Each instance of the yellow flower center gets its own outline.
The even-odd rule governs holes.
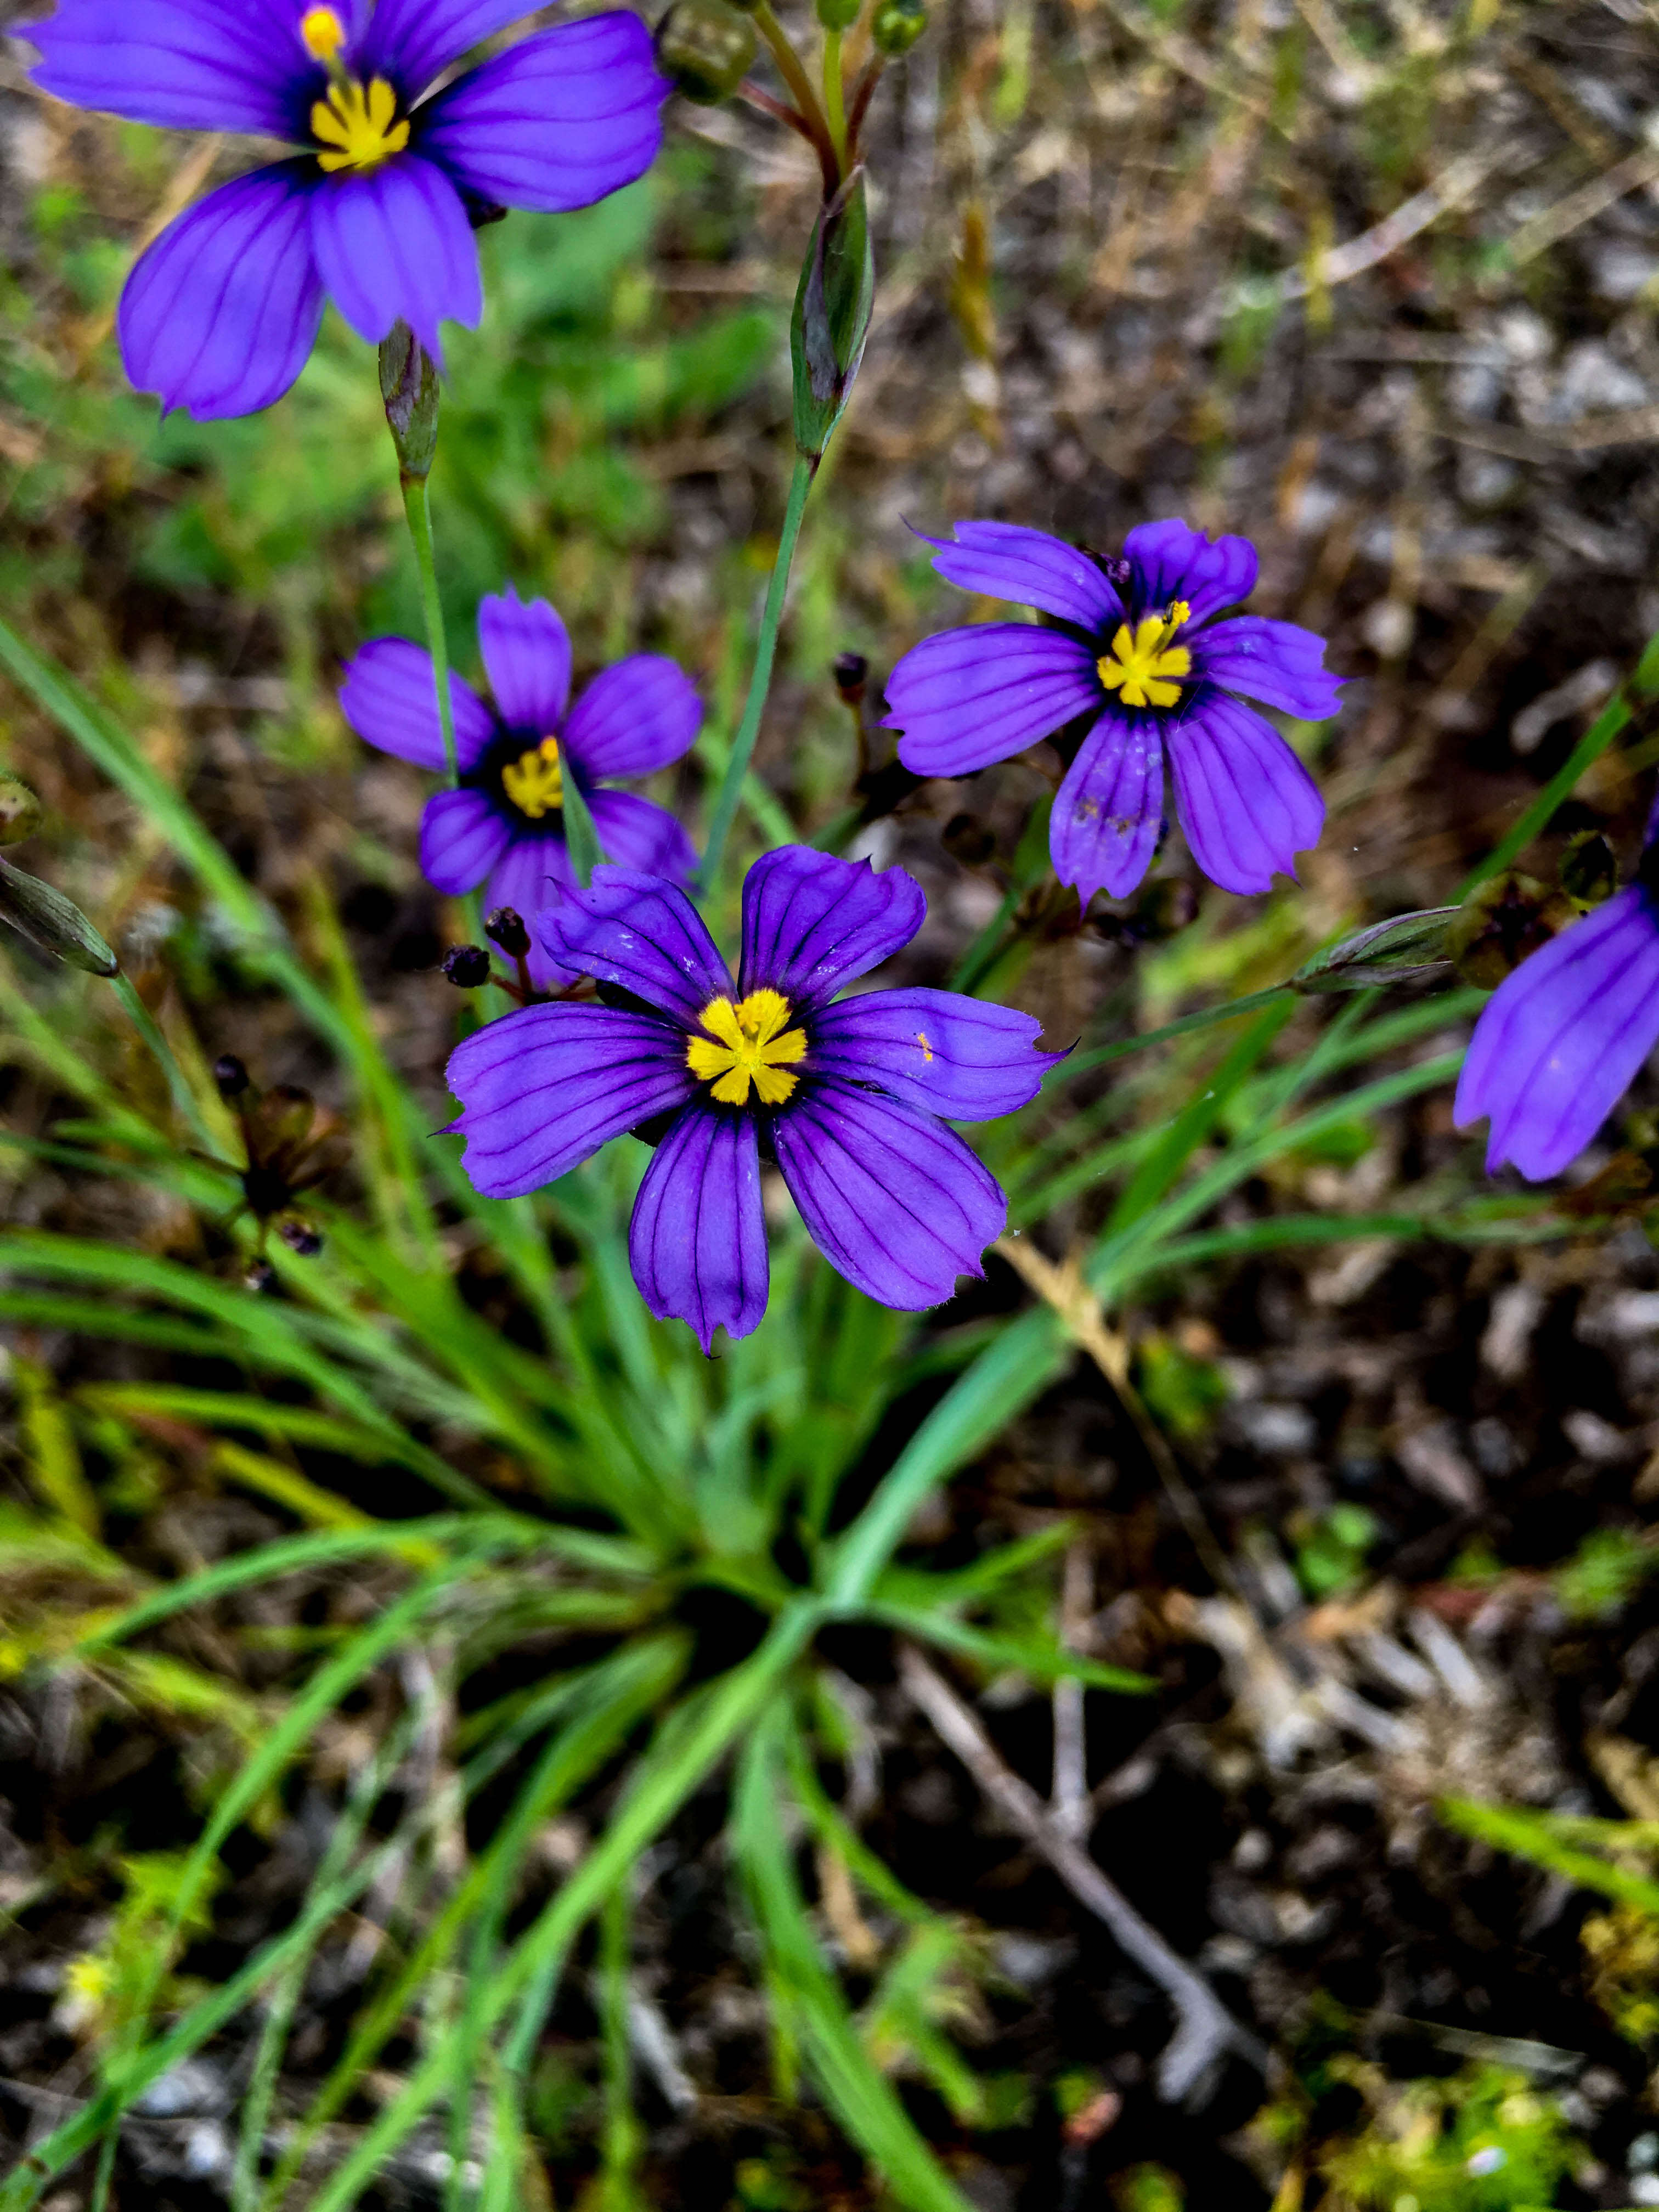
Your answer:
[[[724,1104],[746,1105],[751,1081],[763,1105],[775,1106],[786,1103],[796,1087],[798,1077],[787,1072],[787,1065],[800,1061],[807,1051],[807,1037],[803,1029],[785,1030],[792,1012],[790,1002],[775,989],[761,988],[737,1003],[726,996],[711,1000],[698,1017],[708,1036],[693,1036],[688,1041],[687,1063],[698,1079],[713,1082],[712,1098]]]
[[[1177,679],[1191,673],[1191,654],[1185,647],[1171,647],[1170,641],[1191,614],[1188,603],[1176,600],[1164,615],[1143,617],[1132,634],[1127,623],[1119,626],[1109,653],[1097,660],[1097,672],[1108,690],[1121,690],[1123,704],[1132,707],[1176,705],[1181,694]]]
[[[359,81],[334,70],[326,96],[313,104],[310,118],[313,136],[326,150],[319,152],[319,164],[325,171],[370,170],[406,147],[411,132],[408,119],[397,120],[397,96],[392,85],[381,77],[374,78],[366,88]],[[331,10],[316,9],[312,15],[328,15],[337,27]],[[332,54],[317,56],[331,61]]]
[[[562,806],[563,781],[558,740],[551,735],[544,738],[538,746],[523,752],[517,762],[505,766],[501,772],[502,787],[508,800],[528,818],[537,820]]]
[[[325,64],[333,59],[345,42],[345,27],[340,17],[331,7],[319,5],[307,9],[300,23],[300,36],[312,58]]]

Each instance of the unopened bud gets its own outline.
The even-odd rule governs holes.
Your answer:
[[[1290,980],[1291,988],[1304,994],[1329,993],[1401,982],[1426,975],[1448,964],[1447,942],[1449,928],[1462,909],[1448,907],[1407,913],[1375,924],[1312,957]]]
[[[291,1217],[277,1224],[276,1233],[283,1242],[300,1257],[314,1257],[321,1251],[324,1241],[321,1232],[311,1224],[296,1217]]]
[[[275,1289],[278,1280],[275,1268],[268,1260],[261,1256],[252,1261],[244,1274],[243,1280],[245,1288],[256,1294],[268,1293]]]
[[[440,404],[440,386],[436,368],[406,323],[398,319],[380,345],[379,372],[386,416],[397,453],[401,477],[405,483],[422,482],[429,474],[435,449]]]
[[[717,105],[734,93],[756,58],[758,42],[754,22],[726,0],[675,0],[656,28],[655,48],[658,65],[685,97],[700,105]]]
[[[819,22],[825,29],[843,33],[854,24],[862,10],[862,0],[817,0],[817,13]]]
[[[1576,911],[1570,899],[1529,877],[1511,872],[1481,886],[1465,901],[1448,927],[1443,949],[1463,980],[1480,988],[1493,989],[1525,959],[1573,919]]]
[[[494,910],[484,917],[483,926],[484,933],[507,957],[516,960],[527,955],[531,948],[530,932],[520,916],[514,908],[503,907]]]
[[[837,655],[831,665],[832,677],[842,701],[848,706],[856,706],[863,701],[866,690],[869,665],[866,657],[854,652],[847,652]]]
[[[41,804],[33,791],[19,779],[9,775],[0,775],[0,845],[9,845],[22,842],[38,830],[42,816]]]
[[[77,906],[50,886],[0,859],[0,915],[36,945],[77,969],[107,978],[118,974],[118,963],[113,951]]]
[[[1562,857],[1557,877],[1563,892],[1582,906],[1591,906],[1604,902],[1618,888],[1617,861],[1612,845],[1605,835],[1594,830],[1581,832],[1571,840]]]
[[[941,833],[941,843],[948,854],[966,866],[980,866],[991,858],[996,850],[995,833],[983,819],[969,812],[961,812],[950,818]]]
[[[920,0],[878,0],[872,21],[872,36],[877,50],[888,58],[897,58],[908,52],[927,28],[927,13]]]
[[[442,974],[451,984],[460,989],[475,989],[488,980],[490,971],[490,957],[483,947],[472,944],[465,944],[452,947],[447,951],[441,964]]]
[[[227,1054],[220,1056],[214,1064],[212,1071],[213,1078],[222,1098],[229,1103],[242,1095],[249,1089],[250,1079],[247,1069],[240,1059],[234,1054]]]

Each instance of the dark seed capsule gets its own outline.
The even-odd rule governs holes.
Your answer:
[[[504,907],[494,910],[485,917],[483,925],[484,934],[509,958],[517,959],[527,954],[531,946],[530,933],[523,920],[514,908]]]
[[[961,812],[951,818],[941,833],[941,842],[945,850],[966,866],[979,866],[990,859],[996,849],[995,832],[980,817],[969,812]]]
[[[473,944],[465,944],[450,948],[441,961],[441,972],[451,984],[460,989],[474,989],[487,981],[490,971],[490,957],[485,948]]]
[[[858,705],[864,699],[868,677],[868,662],[866,656],[852,652],[838,654],[832,664],[832,674],[840,698],[848,706]]]
[[[276,1287],[277,1280],[276,1270],[268,1260],[261,1257],[251,1262],[244,1275],[244,1286],[249,1291],[257,1294],[269,1292]]]
[[[285,1244],[299,1256],[309,1258],[316,1256],[321,1250],[324,1240],[321,1232],[311,1224],[297,1218],[291,1218],[277,1224],[276,1232]]]
[[[236,1055],[227,1054],[216,1060],[212,1072],[214,1079],[222,1098],[228,1102],[242,1095],[249,1089],[250,1079],[246,1066]]]
[[[1575,916],[1573,906],[1561,892],[1553,892],[1535,879],[1515,871],[1484,884],[1465,901],[1449,925],[1444,942],[1444,955],[1451,959],[1462,980],[1481,988],[1492,989]]]
[[[1561,888],[1574,901],[1586,906],[1602,903],[1617,890],[1617,862],[1611,843],[1602,832],[1584,831],[1573,837],[1564,853],[1558,874]]]
[[[655,35],[656,57],[660,68],[684,95],[697,104],[716,105],[734,93],[757,55],[758,41],[753,21],[724,0],[676,0],[659,23]]]

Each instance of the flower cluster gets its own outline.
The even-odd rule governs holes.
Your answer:
[[[524,0],[63,0],[50,18],[15,26],[40,50],[33,81],[68,102],[149,124],[274,138],[305,150],[222,185],[173,222],[139,258],[123,292],[117,328],[132,384],[202,419],[245,415],[270,404],[291,386],[312,350],[327,297],[361,337],[377,343],[401,319],[441,366],[442,322],[476,325],[483,304],[474,224],[506,208],[559,211],[586,205],[642,174],[656,156],[666,82],[656,70],[647,27],[631,12],[609,12],[534,33],[480,66],[440,83],[458,58],[526,13]]]

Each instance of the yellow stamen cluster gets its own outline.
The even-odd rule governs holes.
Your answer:
[[[319,165],[326,172],[372,169],[407,146],[411,131],[408,119],[396,120],[397,96],[390,82],[376,76],[366,88],[359,82],[343,74],[329,86],[325,98],[313,104],[310,120],[314,137],[327,149],[318,153]]]
[[[318,5],[309,8],[301,20],[300,34],[307,52],[313,59],[325,64],[333,59],[345,42],[345,27],[340,17],[331,7]]]
[[[738,1002],[721,996],[706,1005],[698,1018],[708,1036],[688,1040],[687,1063],[698,1079],[713,1082],[712,1097],[719,1103],[739,1107],[747,1104],[751,1081],[762,1105],[777,1106],[788,1100],[799,1080],[786,1067],[804,1059],[809,1042],[803,1029],[785,1030],[792,1012],[790,1002],[775,990],[762,988]]]
[[[1109,653],[1102,657],[1096,665],[1108,690],[1121,690],[1123,704],[1132,707],[1171,707],[1181,696],[1178,679],[1191,673],[1191,654],[1185,647],[1172,647],[1169,641],[1190,617],[1189,603],[1176,600],[1164,617],[1149,616],[1142,619],[1132,635],[1127,623],[1117,629]]]
[[[527,750],[501,770],[502,788],[507,799],[529,819],[537,820],[562,806],[563,779],[558,740],[550,735],[543,738],[539,746]]]

